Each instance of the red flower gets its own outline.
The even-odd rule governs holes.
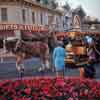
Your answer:
[[[71,97],[67,100],[73,100],[75,99]]]
[[[49,93],[49,88],[48,87],[44,87],[43,90],[43,91],[47,96]]]
[[[63,97],[66,98],[66,100],[82,100],[77,98],[88,98],[88,100],[94,100],[96,97],[96,99],[100,97],[100,82],[97,82],[93,80],[86,79],[70,78],[64,78],[66,79],[58,78],[31,78],[33,79],[18,80],[14,81],[8,80],[2,81],[0,84],[0,100],[6,100],[7,96],[11,97],[14,100],[43,100],[47,100],[46,96],[47,97],[51,97],[51,99],[53,99],[58,96],[59,97],[65,96]]]
[[[89,91],[90,90],[86,89],[84,91],[84,96],[88,96]]]
[[[30,93],[31,95],[31,89],[30,88],[26,88],[24,91],[25,93],[29,95]]]

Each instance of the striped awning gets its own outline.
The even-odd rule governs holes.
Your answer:
[[[30,39],[37,38],[37,36],[30,31],[22,31],[21,34],[22,38],[26,39]]]
[[[34,35],[38,37],[36,38],[43,38],[48,37],[48,33],[42,32],[34,32],[36,33],[33,32]]]
[[[48,33],[40,32],[42,33],[38,32],[28,31],[21,31],[21,35],[23,39],[36,40],[40,40],[48,37]]]

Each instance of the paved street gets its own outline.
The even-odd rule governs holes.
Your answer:
[[[5,79],[18,78],[19,76],[18,72],[17,71],[15,66],[16,64],[15,65],[15,60],[13,59],[4,59],[6,60],[2,63],[0,63],[0,80]],[[29,76],[27,77],[34,76],[43,76],[47,75],[45,76],[49,75],[53,76],[56,74],[53,72],[49,72],[51,71],[47,72],[43,73],[44,72],[38,72],[35,70],[41,66],[40,61],[38,58],[33,58],[29,60],[26,60],[24,61],[25,69],[24,77]],[[67,76],[79,76],[79,70],[77,69],[66,69],[65,74]],[[100,66],[99,68],[100,64],[99,64],[95,66],[96,68],[96,73],[97,71],[96,78],[96,79],[100,79]]]

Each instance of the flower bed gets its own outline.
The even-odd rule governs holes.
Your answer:
[[[93,81],[93,80],[74,78],[67,78],[63,79],[59,78],[58,79],[54,78],[34,78],[30,79],[26,79],[13,81],[14,80],[6,80],[1,82],[0,85],[0,100],[100,100],[100,82]]]

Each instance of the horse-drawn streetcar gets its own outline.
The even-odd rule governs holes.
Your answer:
[[[91,77],[94,77],[95,75],[95,71],[94,64],[98,62],[100,62],[99,57],[100,59],[100,52],[99,54],[100,49],[98,48],[100,48],[98,45],[97,47],[98,41],[95,39],[100,38],[100,34],[99,37],[97,33],[91,34],[93,33],[82,33],[76,32],[76,36],[75,34],[74,38],[67,37],[71,39],[69,39],[67,44],[65,44],[65,49],[67,53],[67,57],[66,55],[65,60],[66,67],[71,68],[80,68],[80,74],[83,73],[83,69],[84,70],[84,74],[91,73]],[[92,58],[93,58],[92,60],[91,58]],[[90,62],[90,58],[91,60]]]

